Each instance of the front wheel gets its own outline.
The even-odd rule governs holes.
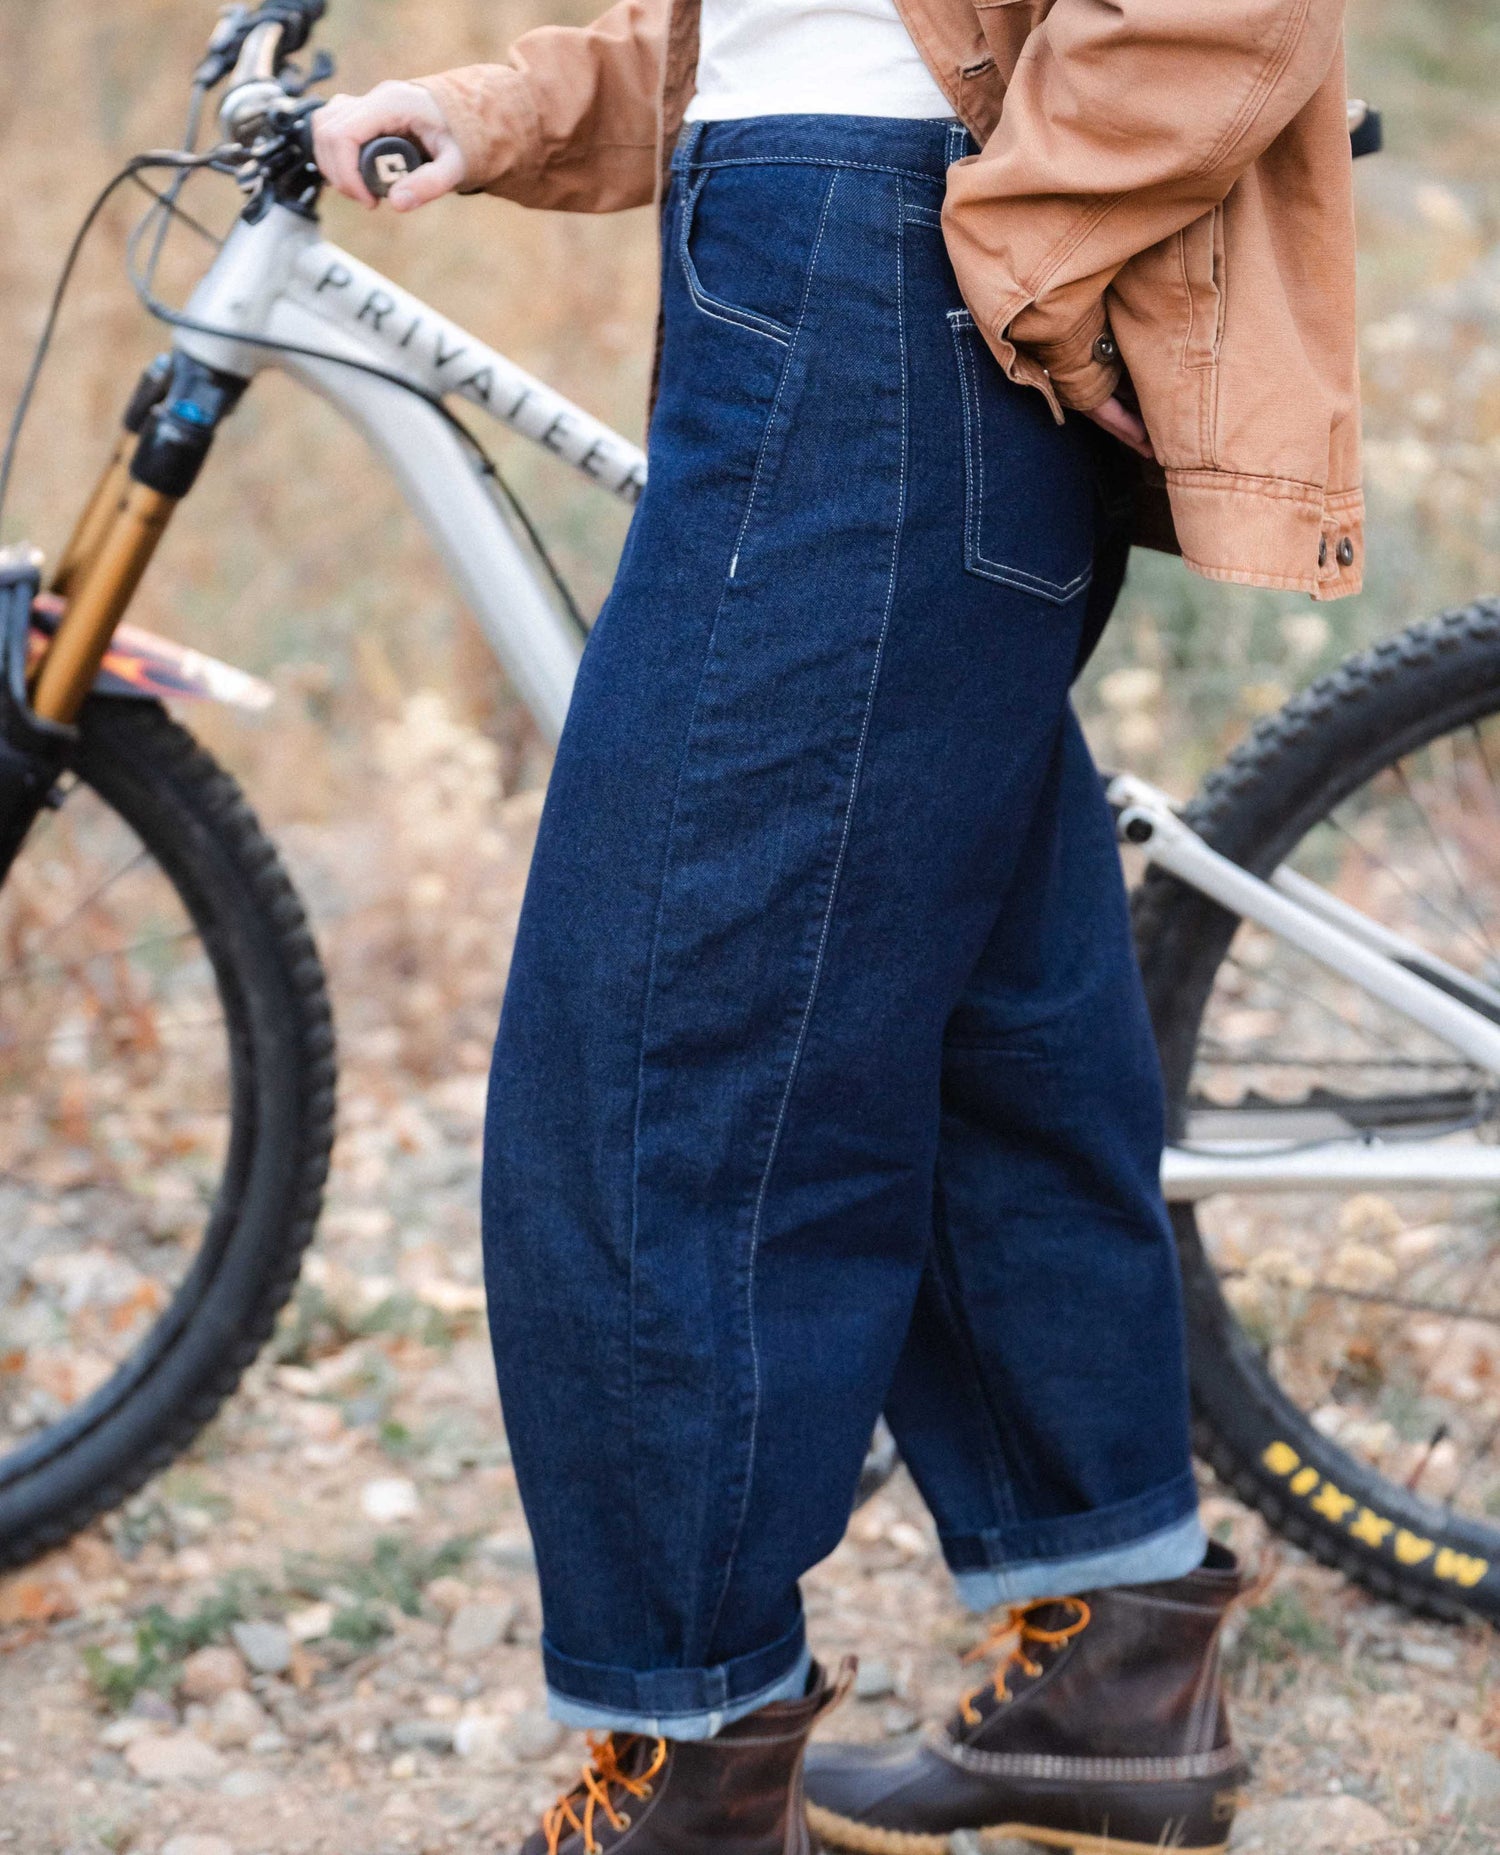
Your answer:
[[[1500,1080],[1306,955],[1159,871],[1150,873],[1136,899],[1137,942],[1163,1063],[1173,1139],[1189,1146],[1241,1140],[1268,1151],[1334,1144],[1432,1142],[1423,1189],[1226,1193],[1172,1209],[1183,1263],[1199,1449],[1224,1480],[1286,1536],[1384,1596],[1437,1615],[1500,1614],[1500,1191],[1463,1182],[1461,1158],[1500,1140]],[[1285,867],[1446,965],[1459,994],[1500,1022],[1500,601],[1485,601],[1419,625],[1349,661],[1260,725],[1187,811],[1188,822],[1213,848],[1262,877]],[[1452,1184],[1440,1181],[1447,1152],[1455,1155]]]
[[[0,889],[0,1568],[25,1562],[122,1500],[187,1446],[238,1382],[290,1293],[319,1211],[333,1132],[334,1044],[323,973],[301,906],[278,858],[232,780],[153,702],[94,699],[83,712],[78,751]]]

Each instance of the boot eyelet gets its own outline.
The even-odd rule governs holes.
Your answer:
[[[651,1798],[654,1794],[654,1784],[648,1782],[643,1785],[641,1794],[643,1798]]]
[[[629,1813],[624,1812],[620,1812],[616,1827],[622,1832],[629,1829],[632,1823],[632,1819]]]

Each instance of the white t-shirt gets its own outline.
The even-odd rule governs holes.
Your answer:
[[[891,0],[702,0],[697,90],[686,119],[711,121],[783,114],[859,115],[951,120],[954,109],[930,73]]]

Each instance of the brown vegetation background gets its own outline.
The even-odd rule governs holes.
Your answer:
[[[476,1181],[485,1066],[547,758],[393,489],[326,407],[271,375],[248,395],[146,581],[135,618],[270,678],[280,699],[258,719],[198,705],[184,715],[240,777],[293,864],[331,968],[343,1055],[340,1130],[327,1214],[292,1308],[240,1391],[188,1456],[67,1550],[0,1585],[0,1851],[75,1855],[447,1855],[511,1842],[572,1770],[580,1749],[540,1716],[535,1587],[482,1329]],[[1500,20],[1493,0],[1351,0],[1351,86],[1385,108],[1390,149],[1358,171],[1371,524],[1370,591],[1336,607],[1195,581],[1175,561],[1142,556],[1081,699],[1099,754],[1186,791],[1260,715],[1348,650],[1500,584]],[[1361,1847],[1376,1855],[1488,1855],[1500,1842],[1500,1669],[1491,1632],[1412,1623],[1289,1553],[1268,1597],[1233,1637],[1229,1666],[1239,1728],[1256,1761],[1255,1809],[1242,1819],[1237,1847],[1267,1855]],[[103,180],[134,150],[176,140],[191,71],[214,18],[209,0],[0,0],[0,415],[13,403],[69,236]],[[588,221],[468,199],[402,221],[329,202],[329,234],[626,432],[640,434],[656,290],[650,213]],[[859,1646],[870,1665],[839,1730],[894,1735],[952,1702],[961,1634],[925,1515],[898,1477],[809,1583],[813,1624],[830,1654]],[[144,199],[121,197],[106,214],[79,274],[30,429],[3,535],[57,550],[98,468],[136,371],[167,339],[138,308],[122,273],[122,242]],[[334,0],[321,39],[340,56],[340,88],[491,56],[532,23],[585,16],[587,0]],[[591,609],[602,599],[622,535],[622,512],[550,459],[496,434],[495,449]],[[1205,1516],[1241,1548],[1263,1544],[1258,1523],[1216,1492]],[[202,267],[201,247],[181,239],[163,271],[165,293],[181,301]],[[221,228],[236,205],[227,182],[203,181],[188,203]]]
[[[410,515],[355,436],[321,403],[270,374],[245,399],[146,580],[133,617],[271,678],[280,700],[261,720],[197,705],[187,718],[242,779],[308,892],[333,972],[346,1057],[402,1063],[425,1075],[481,1067],[502,983],[516,878],[547,759]],[[1500,587],[1500,22],[1488,0],[1352,0],[1351,88],[1384,106],[1390,150],[1359,168],[1371,506],[1370,590],[1336,607],[1194,580],[1177,562],[1143,554],[1081,698],[1100,757],[1188,789],[1264,711],[1346,652],[1446,603]],[[68,239],[99,185],[131,152],[177,140],[192,71],[216,11],[200,0],[0,0],[0,411],[13,404]],[[329,200],[328,233],[627,433],[641,433],[656,290],[654,233],[649,210],[610,218],[532,214],[491,199],[446,200],[407,221]],[[98,468],[137,370],[168,338],[139,308],[123,274],[123,241],[146,199],[126,190],[108,208],[80,267],[31,423],[1,537],[58,550]],[[588,17],[591,0],[333,0],[319,40],[339,56],[338,89],[500,55],[514,36],[540,21]],[[587,610],[602,600],[623,533],[624,512],[552,459],[495,431],[493,449],[546,532]],[[183,301],[205,263],[205,247],[180,233],[163,268],[163,294]],[[237,202],[227,180],[194,181],[185,203],[223,230]]]
[[[1165,560],[1143,559],[1086,698],[1101,748],[1151,771],[1191,779],[1266,706],[1344,651],[1434,607],[1496,585],[1500,532],[1492,490],[1500,457],[1500,181],[1500,25],[1486,0],[1352,0],[1351,87],[1385,106],[1391,149],[1360,169],[1364,341],[1370,398],[1371,590],[1340,608],[1204,585]],[[402,690],[430,688],[501,743],[505,784],[535,784],[542,772],[522,718],[480,660],[452,592],[392,489],[328,410],[272,378],[250,395],[147,583],[139,618],[277,679],[284,699],[263,725],[204,718],[272,820],[328,816],[363,791],[362,753],[375,719],[396,712]],[[176,138],[189,74],[214,14],[201,0],[0,0],[0,405],[10,405],[68,236],[102,178],[131,151]],[[649,212],[609,219],[529,214],[496,201],[448,201],[404,223],[330,202],[330,234],[627,431],[640,427],[656,277]],[[121,273],[121,241],[142,200],[126,193],[107,214],[82,268],[34,421],[4,534],[56,549],[93,474],[135,370],[165,339],[136,306]],[[334,0],[320,38],[339,55],[339,88],[492,56],[536,22],[588,16],[588,0]],[[620,512],[553,463],[500,438],[497,448],[559,549],[586,605],[601,599],[621,536]],[[198,273],[203,249],[180,237],[165,275],[180,296]],[[227,182],[197,182],[197,209],[221,226],[234,205]]]

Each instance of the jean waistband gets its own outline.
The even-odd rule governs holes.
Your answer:
[[[778,115],[719,121],[697,121],[684,124],[674,152],[673,171],[680,173],[716,166],[791,163],[873,169],[907,174],[940,181],[953,161],[977,152],[977,145],[963,124],[955,121],[835,115]]]

